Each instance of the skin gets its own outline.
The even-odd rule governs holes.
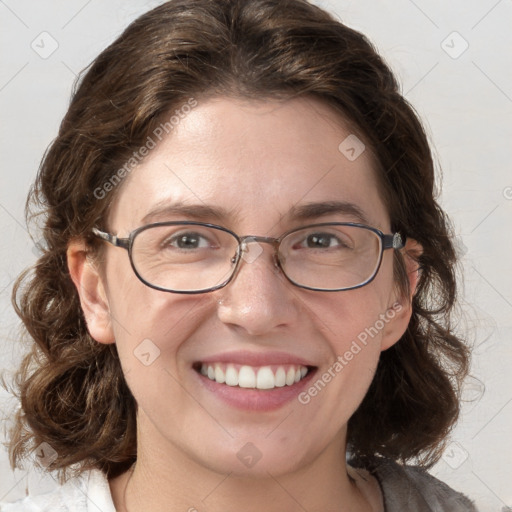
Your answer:
[[[381,351],[393,346],[405,331],[411,314],[409,297],[400,297],[392,277],[393,250],[385,251],[380,271],[371,283],[357,290],[325,293],[301,289],[288,282],[272,264],[272,248],[264,243],[262,253],[251,263],[244,262],[234,280],[224,288],[207,294],[185,295],[161,292],[145,286],[132,271],[126,251],[107,244],[104,260],[100,266],[87,256],[84,244],[77,240],[68,246],[68,265],[81,300],[90,333],[99,343],[117,343],[124,374],[138,404],[138,460],[134,469],[109,482],[117,510],[185,511],[193,508],[215,512],[234,510],[298,511],[379,511],[382,505],[378,484],[371,476],[356,473],[345,464],[347,422],[362,400],[372,380]],[[226,219],[199,219],[228,227],[240,235],[278,236],[288,229],[309,223],[356,220],[345,214],[333,214],[303,222],[286,217],[291,207],[312,202],[339,200],[354,203],[364,212],[370,225],[390,233],[389,216],[380,197],[369,151],[350,162],[337,147],[351,133],[336,113],[316,99],[304,98],[285,101],[244,101],[223,96],[201,101],[128,177],[110,210],[108,224],[110,231],[123,237],[142,224],[141,220],[158,201],[206,204],[227,209],[230,213]],[[191,364],[218,353],[241,349],[258,353],[277,350],[303,357],[318,367],[318,376],[325,372],[362,332],[398,301],[403,307],[385,326],[308,405],[302,405],[295,399],[273,412],[241,411],[222,402],[199,384]],[[143,366],[132,351],[147,337],[160,348],[160,355],[150,366]],[[236,454],[247,442],[254,443],[262,457],[251,469],[243,466]],[[195,220],[191,217],[165,215],[152,220]],[[412,294],[417,275],[407,258]]]

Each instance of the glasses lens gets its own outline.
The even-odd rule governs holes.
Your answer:
[[[322,225],[324,226],[309,227],[292,232],[283,239],[280,248],[280,259],[283,270],[291,281],[299,285],[322,290],[332,290],[356,287],[373,278],[380,264],[381,248],[381,238],[373,231],[364,227],[341,225]]]
[[[134,267],[141,278],[149,284],[161,288],[172,291],[200,291],[216,287],[229,279],[234,269],[233,257],[237,254],[238,240],[229,233],[220,229],[192,224],[151,226],[137,233],[134,239],[132,249],[132,259]]]

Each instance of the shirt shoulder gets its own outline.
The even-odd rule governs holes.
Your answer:
[[[416,466],[401,465],[393,461],[385,459],[371,467],[370,471],[378,480],[382,489],[386,512],[397,512],[405,510],[414,510],[418,512],[478,512],[473,502],[463,494],[456,491],[421,468]]]
[[[113,503],[107,478],[98,470],[91,470],[83,473],[78,477],[70,479],[64,484],[47,493],[27,497],[12,503],[0,503],[0,512],[95,512],[99,510],[103,512],[115,512],[115,508]]]

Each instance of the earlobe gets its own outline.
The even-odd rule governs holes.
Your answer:
[[[384,316],[387,320],[383,330],[381,341],[381,351],[387,350],[389,348],[399,341],[407,328],[412,312],[412,307],[410,303],[405,303],[397,301],[387,310]]]
[[[402,251],[406,274],[408,281],[408,294],[401,294],[398,290],[395,304],[385,313],[390,318],[384,329],[381,344],[381,350],[386,350],[398,342],[405,332],[408,326],[412,313],[412,301],[417,289],[420,276],[420,269],[418,261],[423,251],[422,247],[416,240],[408,239],[405,246]]]
[[[92,261],[88,252],[85,242],[81,241],[73,241],[69,243],[67,251],[67,262],[70,274],[79,295],[82,309],[87,323],[88,330],[93,339],[101,343],[109,344],[115,342],[114,334],[112,329],[109,306],[102,277]]]

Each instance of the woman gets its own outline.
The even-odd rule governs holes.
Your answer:
[[[79,84],[56,139],[46,155],[29,200],[44,211],[46,249],[34,269],[19,278],[13,293],[17,310],[35,344],[17,374],[21,408],[12,432],[11,457],[15,465],[33,448],[42,466],[59,471],[66,484],[52,493],[4,506],[0,510],[148,510],[385,511],[476,510],[468,499],[424,472],[439,458],[447,435],[457,418],[459,386],[468,370],[468,349],[450,328],[450,313],[456,299],[455,256],[445,215],[435,200],[433,162],[424,131],[413,110],[400,94],[392,73],[365,38],[305,1],[169,1],[138,19],[96,59]]]

